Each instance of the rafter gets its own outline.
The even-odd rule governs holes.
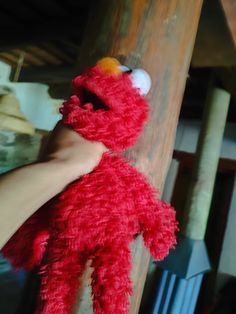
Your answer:
[[[230,31],[235,47],[236,47],[236,1],[234,0],[221,0],[221,2],[226,18],[228,27]]]

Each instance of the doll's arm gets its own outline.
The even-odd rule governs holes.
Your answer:
[[[155,260],[160,260],[164,258],[168,254],[170,249],[174,247],[176,243],[176,236],[175,234],[178,229],[177,224],[176,218],[175,211],[169,204],[158,199],[157,191],[151,186],[144,177],[140,176],[138,184],[135,184],[140,188],[135,192],[136,203],[136,207],[139,212],[139,219],[141,231],[143,234],[144,242],[146,246],[149,250]]]
[[[155,260],[161,260],[168,255],[170,249],[174,247],[176,243],[176,238],[175,233],[177,230],[177,223],[175,217],[175,212],[173,208],[168,204],[159,200],[154,204],[152,208],[147,209],[150,213],[143,215],[142,219],[141,226],[143,230],[143,234],[144,242],[146,246],[150,251],[152,255]]]
[[[31,269],[35,266],[40,264],[46,247],[47,241],[49,237],[49,225],[50,215],[49,217],[50,210],[47,203],[28,219],[17,231],[10,239],[5,245],[2,250],[3,255],[10,261],[15,268],[23,268],[27,270]]]

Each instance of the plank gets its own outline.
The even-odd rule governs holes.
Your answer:
[[[64,49],[61,49],[54,44],[47,42],[40,44],[39,48],[40,47],[41,47],[45,49],[51,54],[52,54],[56,57],[62,60],[63,62],[71,64],[74,64],[76,60],[72,58],[69,54],[65,53],[66,52],[62,50]]]
[[[173,156],[173,158],[177,160],[183,164],[185,168],[186,168],[191,170],[192,168],[196,157],[195,154],[182,151],[174,151]],[[236,172],[236,160],[227,158],[220,158],[219,160],[218,169],[217,171],[222,173],[229,172]]]
[[[213,0],[208,1],[204,1],[204,3],[201,16],[198,30],[193,54],[191,63],[193,67],[230,67],[236,65],[236,50],[231,37],[230,31],[229,31],[221,5],[220,0]]]
[[[236,46],[236,1],[234,0],[221,0],[221,2],[226,18],[228,27],[230,31],[232,38],[234,42],[235,48]]]
[[[35,46],[31,46],[27,47],[27,51],[28,51],[33,54],[37,57],[44,61],[46,63],[52,64],[54,65],[58,65],[62,63],[62,60],[56,56],[52,53],[50,52],[45,48],[44,48],[37,46],[33,45]]]
[[[171,158],[177,123],[184,89],[190,62],[202,4],[202,0],[155,0],[127,0],[118,2],[114,0],[108,2],[104,0],[95,3],[88,24],[78,55],[78,71],[82,70],[89,65],[93,64],[98,58],[108,55],[117,57],[127,65],[132,67],[137,66],[145,68],[150,74],[154,83],[149,97],[151,105],[151,113],[149,121],[144,133],[135,148],[129,151],[127,155],[136,161],[136,166],[147,175],[155,186],[162,189],[165,178]],[[134,245],[133,254],[133,268],[132,277],[134,285],[134,291],[131,301],[130,313],[134,314],[138,313],[149,262],[149,254],[143,246],[143,242],[138,238]],[[91,301],[87,300],[88,307],[82,310],[78,307],[77,312],[89,314]]]
[[[17,56],[19,59],[19,57],[23,52],[24,56],[24,63],[26,62],[33,65],[40,66],[44,65],[44,62],[39,58],[33,54],[29,53],[24,49],[14,49],[9,52],[14,54],[13,55]]]
[[[4,61],[2,62],[7,62],[9,64],[14,67],[15,66],[17,65],[19,59],[19,55],[17,56],[14,55],[8,52],[0,52],[0,60]],[[25,61],[24,66],[28,65],[27,61],[26,63]]]
[[[229,116],[229,118],[233,118],[236,117],[235,113],[236,109],[236,91],[235,87],[236,77],[236,67],[229,67],[225,68],[219,68],[215,70],[216,75],[224,88],[231,93],[232,97],[232,109],[234,109],[234,114]]]

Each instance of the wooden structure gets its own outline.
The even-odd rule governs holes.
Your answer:
[[[0,59],[14,66],[19,63],[19,59],[23,56],[23,67],[18,81],[43,82],[49,84],[56,97],[66,97],[69,92],[69,83],[72,77],[85,67],[104,55],[111,55],[117,57],[124,63],[132,67],[139,66],[144,67],[152,76],[153,86],[149,96],[152,108],[149,122],[143,135],[136,148],[126,153],[135,161],[140,170],[147,174],[156,186],[162,189],[170,159],[181,103],[182,103],[181,117],[200,120],[205,96],[203,90],[208,84],[209,78],[208,73],[213,71],[220,86],[232,94],[227,122],[235,122],[236,102],[235,82],[236,78],[236,60],[235,37],[236,5],[235,0],[204,0],[193,56],[192,53],[198,21],[200,15],[202,0],[108,0],[83,0],[77,1],[71,0],[25,1],[13,4],[13,0],[1,3],[0,26],[8,31],[2,33],[0,47]],[[142,238],[138,238],[133,248],[134,262],[133,276],[134,282],[134,295],[131,300],[131,313],[137,314],[149,261],[149,256],[143,247]],[[189,85],[194,86],[182,102],[182,97],[186,80]],[[85,305],[84,312],[89,313],[87,298],[82,295]],[[192,67],[188,73],[190,61]],[[230,162],[234,170],[234,163]]]
[[[204,113],[203,120],[196,153],[196,162],[189,189],[188,195],[186,201],[186,220],[182,231],[185,236],[191,239],[198,240],[204,240],[208,219],[215,181],[223,137],[228,111],[230,100],[230,94],[224,90],[217,88],[212,88],[208,95]]]
[[[227,20],[219,0],[211,1],[212,0],[207,0],[203,2],[203,7],[197,35],[192,59],[192,67],[228,67],[236,65],[236,50],[232,39],[232,35],[227,25]],[[236,19],[236,16],[233,18]]]
[[[151,74],[153,85],[150,95],[151,111],[149,122],[143,135],[137,146],[127,154],[136,161],[136,166],[150,177],[155,186],[162,188],[171,158],[174,139],[182,98],[191,58],[202,2],[201,0],[182,0],[160,1],[142,0],[108,1],[103,0],[94,4],[78,57],[78,66],[79,70],[91,64],[96,60],[104,55],[115,56],[122,62],[131,67],[143,67]],[[141,238],[139,238],[134,245],[133,253],[133,271],[132,276],[134,284],[134,293],[131,299],[131,306],[130,313],[134,314],[138,312],[149,262],[149,255],[143,246]],[[91,307],[83,307],[83,313],[90,313]]]
[[[236,2],[233,0],[221,0],[222,6],[225,13],[226,18],[228,27],[230,31],[235,47],[236,47],[236,18],[235,20],[236,14]]]
[[[145,133],[136,148],[126,153],[136,162],[140,170],[146,173],[157,187],[162,188],[170,159],[180,107],[182,102],[180,117],[190,119],[202,119],[202,112],[206,89],[212,70],[219,84],[232,95],[227,122],[236,122],[236,94],[235,90],[236,74],[235,24],[236,18],[236,0],[204,0],[193,55],[192,53],[196,30],[201,9],[202,0],[108,0],[79,0],[18,1],[10,0],[1,3],[0,26],[3,31],[1,35],[0,52],[0,59],[14,67],[22,65],[22,71],[16,72],[15,79],[19,74],[19,81],[30,82],[42,82],[50,85],[50,92],[53,97],[64,98],[68,96],[71,78],[83,68],[102,56],[109,54],[119,58],[121,62],[131,66],[142,66],[150,72],[153,80],[153,85],[150,95],[152,111]],[[133,248],[134,262],[133,276],[135,289],[131,302],[131,313],[137,313],[141,297],[149,260],[149,256],[143,246],[141,237],[135,243]],[[90,314],[88,298],[82,290],[83,306],[80,313]],[[212,242],[220,251],[220,245],[215,243],[216,237],[212,234]],[[187,79],[187,86],[183,103],[182,97]],[[225,168],[229,161],[225,161],[219,166]],[[230,160],[230,167],[235,170],[235,164]],[[209,232],[215,233],[216,225],[211,228]],[[188,71],[191,58],[191,67]]]

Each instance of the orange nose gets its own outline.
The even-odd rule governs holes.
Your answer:
[[[118,60],[114,58],[108,57],[107,57],[100,59],[97,63],[97,64],[102,70],[102,71],[108,75],[117,75],[121,74],[120,64]]]

